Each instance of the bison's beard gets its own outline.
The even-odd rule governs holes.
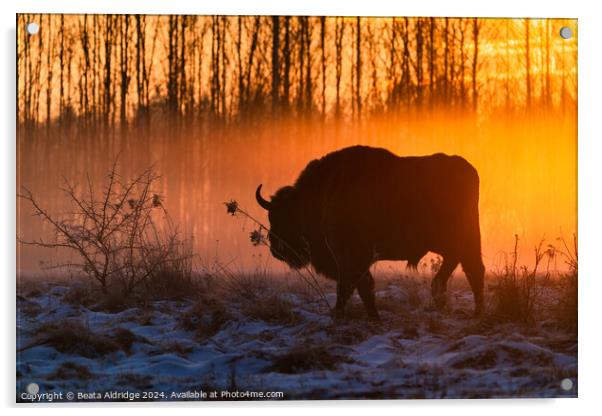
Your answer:
[[[306,244],[301,241],[297,244],[293,245],[287,241],[284,240],[271,233],[269,235],[271,255],[277,259],[283,261],[292,268],[299,269],[307,265],[310,260],[309,251]]]

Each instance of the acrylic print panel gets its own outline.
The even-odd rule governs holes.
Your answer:
[[[63,15],[22,14],[17,16],[18,132],[17,401],[238,400],[577,397],[577,24],[576,20],[382,17]]]

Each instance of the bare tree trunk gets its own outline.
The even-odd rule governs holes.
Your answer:
[[[178,114],[186,115],[189,102],[188,102],[187,98],[186,53],[187,50],[186,45],[186,28],[188,24],[188,16],[184,15],[181,16],[180,37],[180,56],[178,61],[177,76],[179,78],[178,85],[178,104],[177,108]]]
[[[36,65],[35,84],[36,86],[34,98],[34,121],[39,124],[40,116],[40,100],[42,85],[41,71],[42,67],[42,54],[45,49],[44,42],[44,38],[42,34],[37,35],[38,43],[38,52],[36,60]],[[43,15],[39,14],[36,20],[42,22],[42,16]]]
[[[298,52],[299,66],[299,82],[297,98],[297,110],[299,114],[303,114],[305,109],[304,100],[304,78],[305,42],[305,21],[303,17],[298,18],[299,25],[298,34],[298,42],[299,48]]]
[[[178,106],[178,78],[179,74],[178,67],[178,48],[179,44],[178,39],[179,35],[178,30],[178,26],[179,16],[170,14],[168,22],[168,68],[167,91],[167,102],[170,121],[177,112]]]
[[[227,111],[226,107],[227,103],[226,97],[227,85],[227,81],[226,74],[227,66],[226,47],[225,49],[226,41],[226,28],[228,20],[224,16],[220,19],[222,24],[221,29],[221,34],[220,38],[221,42],[220,48],[221,54],[221,111],[222,118],[227,116]]]
[[[465,47],[465,33],[466,27],[464,18],[460,18],[460,105],[463,111],[466,105],[466,97],[465,74],[465,66],[466,62]]]
[[[420,109],[423,103],[423,82],[424,78],[423,71],[424,40],[423,31],[423,23],[422,18],[418,18],[416,24],[416,64],[415,68],[417,87],[416,85],[417,95],[417,107]]]
[[[219,78],[218,57],[217,42],[219,35],[218,20],[218,16],[212,16],[212,30],[211,53],[211,85],[210,92],[211,96],[210,103],[210,107],[212,115],[216,116],[216,110],[218,107],[217,101],[218,97],[217,93],[219,88]]]
[[[345,22],[343,18],[336,17],[335,28],[335,56],[336,86],[335,116],[338,120],[341,115],[340,93],[340,89],[342,74],[342,52],[344,35],[345,27]]]
[[[280,17],[276,16],[272,16],[272,84],[271,88],[272,108],[272,113],[274,117],[277,114],[279,107],[280,70],[280,63],[279,59],[280,47]]]
[[[531,76],[530,72],[531,70],[530,47],[530,21],[527,17],[525,20],[525,47],[526,45],[525,54],[526,76],[526,108],[529,109],[531,108]]]
[[[305,99],[305,104],[306,108],[305,110],[307,114],[311,113],[313,105],[312,86],[311,63],[311,29],[309,23],[309,18],[305,16],[305,40],[306,66]]]
[[[505,93],[505,101],[506,113],[510,113],[510,87],[509,83],[510,75],[510,45],[509,22],[508,18],[505,22],[505,31],[506,43],[505,41],[506,48],[505,53],[506,51],[506,60]]]
[[[111,74],[112,70],[111,63],[112,49],[113,35],[112,37],[113,29],[113,16],[107,15],[105,18],[105,45],[104,49],[105,53],[105,66],[104,89],[103,117],[105,126],[109,125],[110,114],[112,105],[111,84]],[[63,89],[61,84],[61,91]]]
[[[361,114],[362,110],[361,105],[362,105],[361,98],[361,77],[362,73],[361,71],[362,67],[361,46],[361,21],[359,16],[356,19],[356,75],[355,80],[356,84],[355,95],[356,93],[355,101],[356,99],[357,119],[361,118]]]
[[[434,105],[435,95],[435,90],[436,76],[435,74],[436,68],[435,37],[436,21],[434,17],[430,17],[429,28],[429,104],[432,110]]]
[[[448,38],[450,42],[449,53],[449,70],[448,93],[447,102],[449,106],[455,105],[458,93],[456,85],[456,50],[455,52],[456,44],[456,29],[457,31],[456,19],[451,19],[451,34]]]
[[[259,32],[261,24],[261,17],[257,15],[254,19],[254,23],[252,31],[251,40],[252,38],[249,53],[247,59],[246,77],[245,84],[245,102],[248,102],[250,98],[251,86],[251,76],[254,63],[255,55],[258,46],[259,40]]]
[[[148,123],[148,104],[147,85],[148,79],[146,61],[146,17],[142,15],[136,15],[136,80],[137,88],[138,112],[144,123]]]
[[[473,110],[476,114],[477,110],[478,95],[477,82],[478,56],[479,50],[479,39],[480,25],[477,18],[473,18],[472,32],[473,36],[473,48],[472,71],[472,98]]]
[[[323,15],[320,19],[320,31],[321,53],[321,70],[322,80],[321,107],[321,111],[322,119],[325,120],[326,110],[326,64],[325,43],[326,19]]]
[[[244,77],[242,61],[242,16],[238,16],[237,21],[237,41],[236,45],[237,55],[238,79],[238,110],[239,116],[243,113],[244,107]]]
[[[285,107],[287,114],[289,110],[290,96],[290,76],[291,60],[290,37],[290,17],[285,15],[284,20],[285,31],[283,57],[284,55],[284,69],[283,92],[283,99]]]
[[[449,98],[449,77],[450,79],[449,70],[449,18],[445,16],[444,20],[445,22],[443,39],[444,37],[444,59],[443,82],[443,102],[447,105]]]
[[[550,60],[550,20],[546,18],[545,25],[545,86],[545,102],[546,108],[550,107],[552,103],[551,88]]]
[[[93,15],[93,32],[94,36],[92,52],[93,57],[92,60],[93,64],[92,79],[92,89],[91,89],[93,108],[93,123],[96,125],[99,121],[99,115],[98,113],[101,106],[100,101],[100,94],[98,93],[101,67],[100,62],[100,36],[98,36],[97,30],[99,26],[99,15]]]
[[[47,60],[46,64],[47,68],[46,100],[46,124],[48,130],[51,124],[52,91],[53,73],[53,55],[54,45],[52,37],[52,16],[50,13],[47,17],[47,21],[46,25],[48,33],[48,41]]]
[[[119,17],[120,25],[120,94],[120,126],[124,129],[127,125],[127,97],[130,77],[129,76],[129,15],[123,15]]]
[[[61,14],[60,21],[60,35],[59,33],[60,41],[60,50],[59,54],[60,72],[59,98],[59,122],[62,124],[64,113],[64,43],[65,39],[64,30],[64,16],[65,15]]]
[[[403,85],[402,93],[405,99],[406,108],[410,106],[411,97],[409,92],[410,90],[411,79],[410,74],[410,60],[409,37],[409,19],[406,17],[404,17],[404,21],[402,35],[404,46],[403,50],[402,69],[402,87]]]

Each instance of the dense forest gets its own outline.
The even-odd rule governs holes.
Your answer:
[[[340,117],[355,119],[374,114],[400,114],[438,108],[479,111],[502,105],[509,109],[566,107],[567,99],[576,99],[575,41],[566,42],[557,35],[562,21],[524,19],[520,20],[461,18],[383,18],[246,16],[38,15],[19,15],[18,50],[19,122],[27,126],[71,123],[76,117],[86,125],[122,125],[147,123],[158,114],[180,122],[205,120],[224,123],[243,121],[261,115],[325,118]],[[35,36],[28,35],[24,28],[28,21],[38,21],[42,30]]]
[[[498,252],[511,246],[515,232],[521,236],[526,251],[544,236],[553,238],[563,231],[568,235],[576,229],[576,176],[577,26],[574,20],[399,17],[213,16],[75,15],[19,14],[17,18],[17,130],[19,186],[27,186],[54,212],[64,207],[58,190],[64,178],[81,185],[87,176],[98,184],[115,158],[119,156],[122,175],[130,175],[156,164],[167,208],[187,234],[193,235],[200,256],[236,259],[241,263],[260,252],[248,244],[248,234],[224,215],[223,202],[233,197],[258,216],[264,215],[252,200],[257,184],[264,183],[267,194],[292,181],[309,160],[346,145],[361,143],[385,147],[399,154],[422,154],[440,151],[464,155],[478,168],[481,176],[481,206],[485,261],[494,264]],[[23,204],[18,207],[19,231],[26,237],[47,232]],[[32,269],[49,254],[30,247],[22,249],[20,267]],[[558,34],[561,27],[570,26],[574,37],[565,41]],[[41,30],[35,35],[27,34],[27,22],[38,22]]]

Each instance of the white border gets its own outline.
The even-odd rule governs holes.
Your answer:
[[[2,318],[3,335],[0,386],[2,405],[14,409],[15,357],[15,184],[15,12],[87,13],[202,14],[267,14],[445,16],[518,17],[567,17],[579,19],[579,222],[580,277],[579,399],[463,400],[423,401],[375,401],[256,403],[204,403],[154,404],[56,405],[25,409],[26,413],[36,411],[51,414],[104,414],[110,409],[110,413],[127,414],[134,410],[148,414],[164,414],[172,409],[194,413],[245,413],[251,415],[270,413],[305,414],[309,412],[364,414],[372,408],[379,413],[462,414],[506,415],[515,412],[529,411],[554,415],[591,413],[600,408],[599,400],[602,375],[600,363],[602,349],[599,320],[601,313],[602,277],[599,264],[602,233],[601,220],[602,211],[600,178],[602,178],[601,125],[602,111],[600,107],[602,66],[601,57],[602,24],[600,8],[595,0],[538,1],[512,0],[484,1],[454,0],[450,1],[336,0],[222,0],[218,1],[152,0],[143,1],[125,0],[111,0],[80,2],[65,0],[21,0],[1,2],[2,29],[0,77],[2,97],[0,101],[0,123],[2,130],[0,171],[3,201],[0,205],[2,224],[1,255],[4,312]]]

